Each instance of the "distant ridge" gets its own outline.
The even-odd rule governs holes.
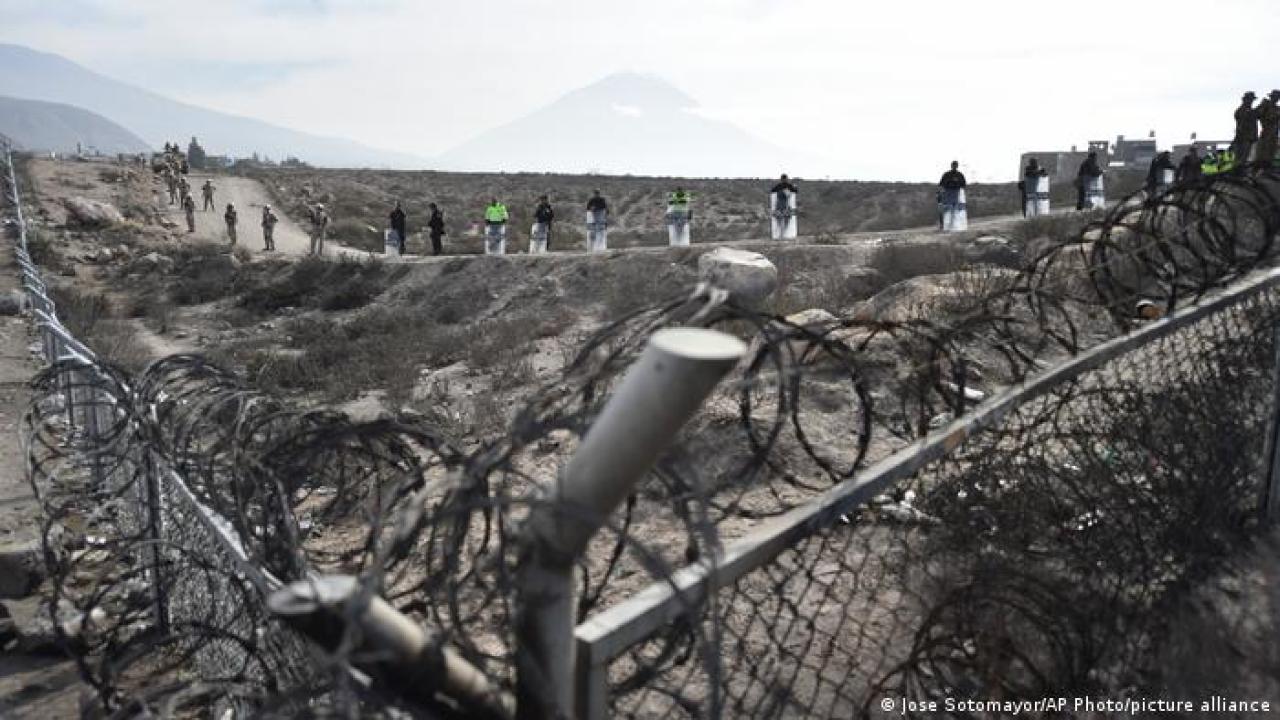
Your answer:
[[[149,145],[136,135],[105,117],[78,107],[64,104],[0,96],[0,133],[10,137],[21,149],[38,151],[75,152],[78,145],[87,152],[92,149],[105,154],[148,152]]]
[[[243,156],[256,152],[278,159],[292,155],[316,165],[342,167],[422,168],[427,166],[426,160],[409,154],[371,148],[349,140],[313,135],[284,128],[253,119],[219,112],[179,102],[149,91],[103,76],[60,56],[12,44],[0,44],[0,95],[69,104],[101,115],[131,131],[153,148],[160,148],[165,142],[176,141],[183,145],[194,135],[210,153]]]

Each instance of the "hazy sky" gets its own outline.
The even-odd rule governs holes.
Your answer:
[[[103,73],[187,101],[317,133],[344,136],[377,146],[430,156],[613,72],[629,70],[660,75],[699,101],[705,114],[726,119],[761,137],[822,159],[820,166],[792,168],[799,173],[870,179],[935,179],[955,157],[975,179],[1011,180],[1021,151],[1051,149],[1156,130],[1162,145],[1183,142],[1192,130],[1204,137],[1230,137],[1232,112],[1242,91],[1280,88],[1278,0],[1148,1],[1119,0],[934,2],[930,1],[726,0],[618,2],[311,0],[0,0],[0,40],[58,53]]]

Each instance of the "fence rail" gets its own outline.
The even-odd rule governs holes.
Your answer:
[[[465,455],[429,426],[395,419],[359,424],[332,413],[295,411],[197,356],[165,357],[134,378],[108,366],[66,330],[29,254],[12,160],[6,152],[19,259],[51,367],[39,377],[27,427],[32,478],[46,512],[46,542],[58,595],[83,613],[77,660],[106,707],[125,716],[229,709],[238,715],[308,712],[374,716],[402,709],[444,718],[462,708],[484,716],[689,717],[876,716],[878,697],[936,699],[947,693],[1015,699],[1140,688],[1157,681],[1161,612],[1243,546],[1276,507],[1279,273],[1271,269],[1280,222],[1280,178],[1268,168],[1183,185],[1156,197],[1131,197],[1074,241],[1048,247],[1025,269],[932,312],[950,318],[788,320],[734,305],[709,288],[630,314],[593,336],[559,376],[535,393],[504,435]],[[747,341],[751,350],[651,470],[597,449],[590,471],[549,473],[548,447],[579,458],[652,337],[667,327],[718,327]],[[593,492],[606,474],[642,477],[617,512]],[[573,527],[591,528],[566,559],[552,540]],[[1008,389],[974,407],[973,386],[979,382]],[[565,617],[577,623],[572,645],[563,649]],[[1136,316],[1153,305],[1167,316],[1153,321]]]

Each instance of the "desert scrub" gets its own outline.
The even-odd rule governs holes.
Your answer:
[[[335,262],[315,257],[306,257],[257,284],[244,290],[237,301],[238,307],[260,315],[268,315],[286,307],[319,309],[329,311],[349,310],[364,307],[384,291],[389,285],[408,271],[407,266],[389,266],[376,259],[358,260],[344,257]]]
[[[137,337],[135,328],[125,320],[104,294],[67,287],[49,287],[49,293],[54,302],[59,318],[70,333],[86,345],[108,363],[133,372],[141,371],[153,359],[149,350]]]
[[[891,284],[917,276],[949,273],[965,265],[965,259],[961,251],[952,243],[923,243],[905,242],[886,244],[876,249],[868,262],[868,266],[880,273],[886,283]]]

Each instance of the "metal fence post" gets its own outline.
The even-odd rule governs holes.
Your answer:
[[[1261,496],[1260,513],[1262,521],[1267,524],[1275,522],[1280,512],[1280,322],[1272,327],[1273,356],[1272,389],[1272,405],[1264,458],[1268,465],[1264,470],[1264,479]]]
[[[163,633],[169,632],[169,622],[167,580],[164,570],[164,535],[163,494],[161,490],[161,470],[150,448],[141,449],[142,456],[145,486],[147,512],[144,521],[146,525],[145,533],[151,540],[151,554],[152,577],[156,620],[158,629]]]
[[[549,489],[547,502],[536,507],[529,518],[528,551],[519,567],[516,627],[517,717],[523,719],[567,718],[577,712],[574,706],[575,646],[575,565],[589,541],[669,445],[685,422],[696,412],[715,386],[746,352],[746,345],[735,337],[713,330],[677,327],[656,332],[586,436],[554,487]]]
[[[387,676],[395,681],[395,690],[409,697],[431,701],[438,690],[463,707],[466,716],[494,720],[510,720],[514,712],[514,701],[451,647],[442,643],[424,628],[377,595],[366,596],[358,580],[351,576],[322,576],[291,583],[273,592],[266,601],[270,611],[329,651],[337,649],[349,638],[356,638],[350,656],[361,659],[356,664],[378,676]]]

